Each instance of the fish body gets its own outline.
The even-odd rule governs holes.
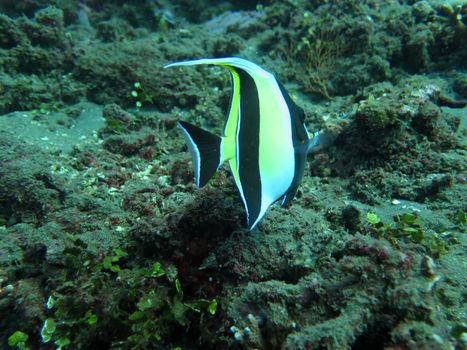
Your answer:
[[[183,131],[194,160],[196,182],[198,187],[204,186],[222,163],[228,161],[247,213],[248,229],[253,229],[258,223],[272,204],[281,199],[282,206],[287,205],[292,200],[303,177],[307,153],[311,149],[310,142],[311,138],[304,123],[305,115],[302,109],[297,106],[273,74],[254,63],[237,57],[203,59],[172,63],[164,67],[202,65],[206,64],[220,66],[229,70],[232,77],[232,92],[230,108],[224,129],[224,135],[220,137],[184,121],[180,121],[179,125]]]

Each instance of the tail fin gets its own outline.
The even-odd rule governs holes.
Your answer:
[[[221,164],[222,160],[221,149],[222,138],[184,121],[179,121],[179,125],[183,132],[187,140],[188,145],[193,157],[195,176],[198,188],[203,187],[209,180]]]

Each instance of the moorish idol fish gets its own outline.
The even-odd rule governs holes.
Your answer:
[[[253,62],[234,57],[213,59],[203,59],[171,63],[164,67],[202,65],[207,64],[221,66],[230,71],[232,79],[232,93],[230,107],[222,138],[184,121],[179,122],[193,157],[197,188],[204,186],[224,161],[228,161],[247,213],[248,229],[253,229],[263,217],[270,206],[280,199],[282,207],[291,202],[303,177],[307,153],[318,146],[317,138],[310,136],[304,123],[305,115],[303,110],[297,106],[274,75]]]

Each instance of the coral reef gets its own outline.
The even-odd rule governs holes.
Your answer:
[[[261,1],[165,1],[82,0],[22,1],[0,1],[0,349],[290,349],[462,349],[466,348],[465,257],[466,199],[465,156],[467,80],[466,75],[466,5],[459,1]],[[231,90],[229,73],[213,67],[162,69],[168,62],[191,58],[240,56],[264,66],[284,83],[292,99],[305,110],[308,129],[330,138],[324,147],[309,155],[304,179],[293,202],[285,208],[274,206],[254,231],[245,230],[244,211],[229,169],[222,166],[206,187],[196,190],[190,156],[176,121],[184,120],[221,135]]]

